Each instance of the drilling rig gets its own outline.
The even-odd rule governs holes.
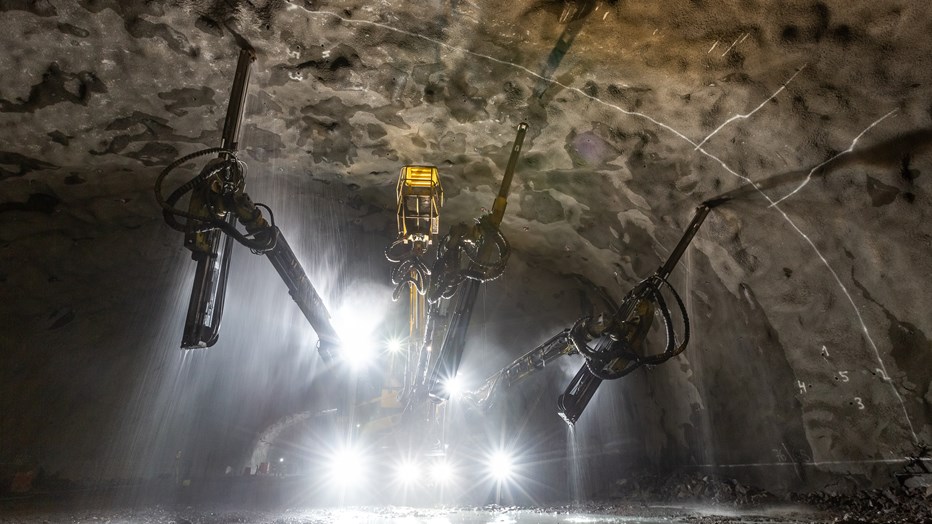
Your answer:
[[[490,211],[471,224],[463,223],[455,225],[438,241],[440,211],[443,204],[443,191],[437,167],[427,165],[407,165],[401,169],[396,189],[398,237],[386,250],[385,256],[393,264],[392,281],[395,286],[393,298],[397,301],[407,294],[409,303],[409,336],[393,343],[388,377],[384,381],[376,416],[370,417],[361,431],[376,439],[399,433],[405,434],[404,444],[426,455],[443,455],[445,451],[445,414],[450,382],[454,379],[461,360],[473,308],[481,283],[494,279],[503,273],[510,249],[500,228],[518,159],[528,126],[522,122],[518,128],[499,192]],[[433,350],[437,340],[441,341],[439,352]]]

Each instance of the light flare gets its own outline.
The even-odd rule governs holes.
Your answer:
[[[352,446],[346,446],[337,450],[333,455],[330,462],[329,472],[332,479],[338,484],[343,487],[347,487],[358,483],[365,478],[365,459],[360,450]]]
[[[404,461],[397,466],[396,473],[396,477],[399,482],[407,486],[416,484],[421,481],[421,469],[418,463],[411,461]]]
[[[503,451],[497,451],[491,455],[488,461],[488,469],[493,478],[499,482],[508,480],[512,478],[514,474],[514,460],[509,454]]]
[[[333,325],[340,338],[340,354],[343,359],[352,369],[357,370],[363,369],[378,358],[376,330],[384,317],[384,312],[373,307],[364,302],[343,304],[333,315]]]
[[[451,399],[458,398],[467,392],[467,386],[462,374],[458,374],[446,379],[444,383],[444,389],[445,391]]]
[[[390,338],[387,343],[386,346],[389,352],[395,354],[400,352],[404,349],[404,344],[402,340],[398,338]]]
[[[444,460],[436,462],[431,466],[430,475],[431,480],[436,483],[442,485],[450,483],[454,477],[454,470],[451,464]]]

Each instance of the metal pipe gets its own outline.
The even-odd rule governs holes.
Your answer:
[[[193,349],[211,347],[217,342],[224,307],[225,291],[228,279],[233,243],[231,238],[215,230],[209,237],[212,247],[212,254],[198,251],[192,253],[192,257],[197,263],[181,344],[181,349]],[[231,215],[227,217],[228,222],[234,222],[236,218]]]
[[[658,269],[657,274],[664,281],[673,270],[707,216],[711,208],[708,204],[703,203],[697,207],[693,219],[687,227],[679,242],[664,264]]]
[[[241,124],[251,70],[251,65],[256,59],[255,52],[251,49],[241,49],[239,55],[232,89],[224,124],[221,146],[225,149],[233,151],[237,150]]]
[[[499,193],[494,202],[492,214],[492,223],[496,228],[501,224],[507,204],[507,198],[509,193],[517,163],[523,144],[528,127],[527,123],[521,122],[518,127],[517,133],[509,160],[506,167]]]
[[[233,239],[218,229],[199,232],[189,230],[185,236],[185,246],[192,251],[192,257],[197,263],[181,344],[181,349],[191,349],[209,347],[215,344],[218,338],[231,259]],[[243,48],[240,52],[223,129],[221,147],[232,152],[236,150],[250,74],[251,65],[255,59],[255,52]],[[192,194],[189,209],[190,213],[208,218],[218,218],[235,227],[236,217],[227,210],[219,216],[212,216],[214,212],[211,207],[212,189],[208,183]],[[199,222],[188,220],[189,228],[197,226]],[[220,157],[225,158],[226,154],[221,152]]]
[[[468,278],[457,291],[456,302],[440,350],[437,360],[430,374],[428,389],[430,396],[441,401],[447,398],[449,393],[445,391],[445,381],[455,378],[462,358],[471,317],[481,282],[481,278]],[[518,125],[517,133],[505,171],[499,193],[494,202],[489,218],[492,227],[496,235],[502,221],[507,203],[507,198],[528,126],[523,122]],[[478,263],[487,264],[497,246],[490,238],[485,238],[478,248]],[[475,276],[481,277],[483,272],[482,268],[473,263],[467,271]],[[472,230],[476,234],[478,226]]]
[[[274,233],[276,237],[275,247],[265,253],[271,263],[287,286],[290,294],[319,337],[319,344],[318,351],[325,362],[331,362],[339,348],[339,338],[331,322],[330,314],[287,241],[276,226]]]

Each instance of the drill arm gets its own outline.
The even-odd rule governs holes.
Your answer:
[[[592,340],[600,338],[607,328],[604,315],[596,318],[584,317],[580,319],[570,328],[565,329],[538,346],[516,359],[508,365],[488,378],[478,389],[463,396],[474,406],[484,411],[494,405],[497,396],[536,373],[546,368],[549,363],[563,356],[580,353],[578,348]]]
[[[697,207],[695,215],[674,250],[662,266],[649,278],[643,281],[630,291],[617,309],[599,317],[582,317],[570,328],[562,331],[520,357],[498,372],[489,377],[478,389],[464,395],[470,405],[482,411],[493,406],[498,395],[537,372],[545,368],[547,364],[564,355],[580,354],[585,357],[585,362],[558,400],[558,414],[570,425],[575,424],[603,381],[621,378],[643,365],[658,365],[685,351],[689,340],[689,322],[685,307],[679,296],[666,280],[673,270],[711,209],[723,203],[725,198],[706,202]],[[644,356],[643,347],[654,317],[659,312],[665,326],[667,342],[664,352]],[[682,341],[678,340],[673,328],[673,318],[661,291],[666,286],[673,296],[680,312],[684,326]]]
[[[611,322],[600,336],[594,339],[594,346],[576,337],[575,349],[587,359],[558,400],[558,414],[570,425],[574,425],[603,381],[621,378],[643,365],[655,365],[663,363],[685,351],[689,341],[689,321],[684,303],[667,279],[677,264],[711,209],[725,201],[717,200],[705,202],[697,207],[694,217],[676,246],[663,265],[650,277],[639,284],[627,294]],[[663,352],[646,356],[642,350],[655,313],[659,312],[664,324],[667,342]],[[680,312],[684,326],[682,341],[678,341],[673,325],[672,315],[661,292],[665,286],[670,291]]]
[[[520,123],[500,189],[490,213],[481,217],[477,224],[467,232],[459,228],[460,233],[449,237],[456,239],[455,246],[448,251],[455,256],[461,251],[471,260],[468,268],[457,282],[462,284],[435,364],[428,380],[428,394],[435,399],[441,401],[449,397],[444,383],[456,376],[462,357],[471,316],[481,283],[497,277],[503,270],[510,249],[500,231],[500,227],[507,204],[507,199],[518,159],[528,127],[526,123]],[[469,245],[475,246],[475,255],[469,253]],[[438,263],[443,264],[443,254],[438,254]],[[493,265],[497,250],[499,261]],[[437,320],[429,318],[429,322]]]
[[[235,218],[228,212],[215,210],[210,207],[211,189],[207,183],[208,177],[217,173],[208,174],[206,168],[196,185],[184,191],[182,186],[168,199],[171,208],[185,192],[191,192],[188,208],[188,221],[185,225],[178,224],[173,213],[166,209],[164,213],[166,221],[174,228],[185,232],[185,245],[192,253],[191,257],[196,263],[195,277],[189,301],[181,348],[188,349],[211,347],[218,340],[234,240],[216,228],[203,228],[204,221],[222,221],[231,226],[235,225]],[[251,66],[256,58],[252,49],[241,49],[238,60],[224,124],[218,159],[208,166],[220,170],[224,168],[224,162],[235,162],[233,152],[237,149]],[[156,196],[161,199],[159,186],[163,175],[157,183]]]
[[[329,362],[335,357],[339,349],[339,339],[331,322],[329,312],[279,228],[267,222],[258,208],[245,192],[236,194],[233,198],[235,214],[246,229],[258,242],[266,244],[267,248],[261,250],[273,266],[288,288],[289,293],[319,337],[319,352],[324,361]]]
[[[498,395],[537,372],[545,368],[548,363],[562,356],[576,353],[575,348],[569,337],[570,330],[567,328],[542,344],[528,352],[488,378],[478,389],[463,396],[473,406],[482,410],[490,409],[495,402]]]
[[[197,265],[182,340],[182,349],[211,347],[218,339],[233,243],[237,241],[257,253],[265,254],[288,287],[290,294],[319,336],[321,357],[329,361],[340,344],[328,312],[291,248],[276,226],[267,222],[258,208],[244,191],[246,166],[236,158],[240,127],[254,52],[243,49],[240,53],[223,130],[221,146],[196,152],[176,160],[161,172],[155,183],[155,195],[168,226],[185,233],[185,243]],[[218,153],[195,177],[178,187],[167,198],[162,195],[162,183],[171,171],[197,157]],[[180,210],[175,204],[189,192],[188,210]],[[247,228],[248,236],[237,230],[237,220]]]

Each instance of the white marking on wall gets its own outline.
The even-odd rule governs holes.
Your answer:
[[[717,128],[704,138],[695,146],[694,150],[698,150],[710,139],[730,123],[739,120],[748,119],[764,107],[769,102],[775,98],[786,89],[787,85],[795,79],[797,75],[805,69],[808,64],[804,64],[787,80],[773,93],[749,113],[736,115],[731,117],[724,122]]]
[[[803,182],[789,193],[771,204],[771,207],[776,205],[791,197],[808,184],[815,172],[842,156],[851,153],[854,149],[861,137],[874,127],[898,111],[894,109],[873,122],[853,139],[851,143],[847,149],[835,155],[811,169]]]

